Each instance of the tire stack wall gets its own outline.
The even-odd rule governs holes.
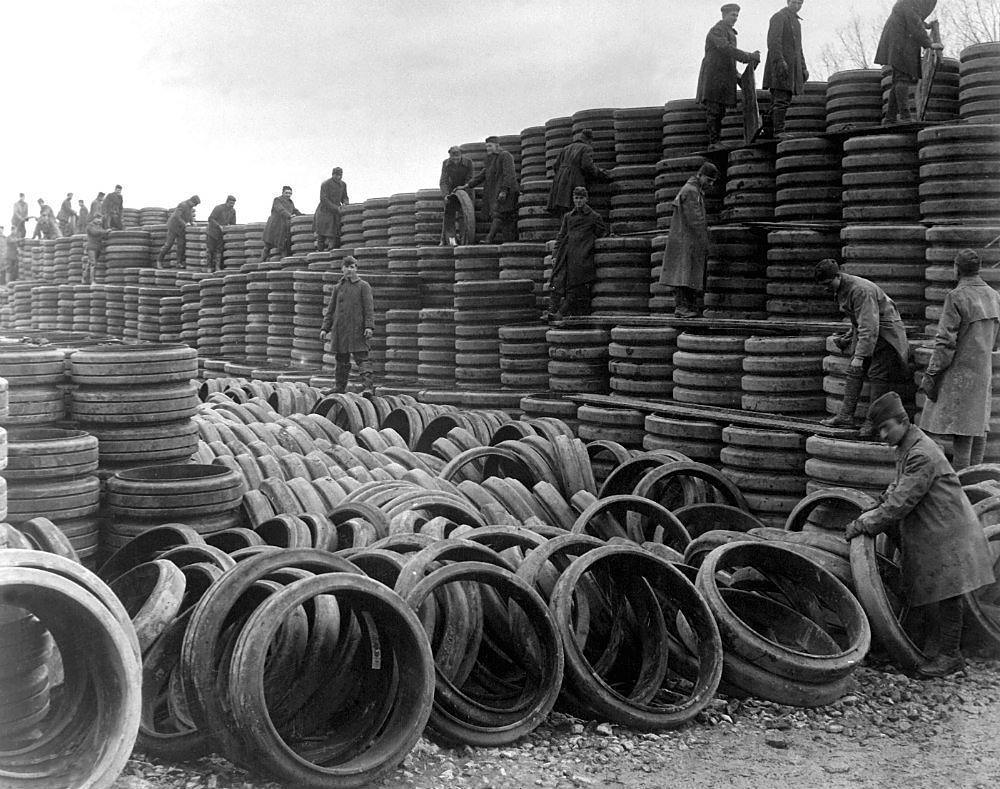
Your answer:
[[[222,278],[223,284],[221,306],[222,304],[221,352],[223,356],[233,357],[242,355],[246,352],[248,308],[247,300],[249,275],[245,273],[226,273]]]
[[[737,93],[737,103],[735,107],[729,107],[724,117],[720,137],[722,144],[735,145],[745,145],[745,133],[743,93],[740,89]],[[769,114],[771,105],[771,98],[770,91],[758,89],[756,95],[759,111],[762,118]]]
[[[651,239],[651,245],[650,262],[651,266],[650,277],[650,297],[647,311],[651,314],[671,314],[675,308],[674,290],[672,286],[661,284],[660,279],[662,271],[668,234],[656,236]]]
[[[766,306],[767,268],[766,251],[762,236],[744,227],[719,225],[709,228],[709,238],[704,317],[709,318],[732,318],[763,319],[767,317]]]
[[[243,355],[249,363],[267,364],[268,308],[268,287],[266,278],[259,275],[259,267],[250,272],[246,288],[247,317],[245,327],[245,333],[246,343]]]
[[[662,159],[668,159],[687,156],[707,149],[709,141],[704,107],[694,99],[669,100],[665,105],[662,120],[663,124]]]
[[[207,246],[207,226],[203,223],[195,223],[185,227],[185,257],[179,268],[197,271],[208,271]]]
[[[389,222],[388,231],[388,244],[389,248],[398,247],[411,247],[416,245],[416,223],[417,201],[418,197],[416,193],[398,193],[390,196],[388,211]]]
[[[791,432],[748,428],[730,425],[722,430],[723,447],[720,453],[721,472],[739,488],[750,506],[752,514],[766,525],[779,528],[783,527],[788,515],[805,494],[808,481],[804,470],[807,457],[805,449],[806,440],[803,435]]]
[[[844,143],[843,176],[843,218],[846,223],[867,225],[879,223],[908,224],[920,221],[919,201],[919,164],[915,134],[885,134],[861,136],[847,139]]]
[[[290,354],[290,360],[293,364],[311,367],[318,367],[322,364],[323,344],[319,336],[326,304],[324,297],[324,283],[334,275],[321,271],[295,270],[292,277],[293,297],[293,339]]]
[[[604,237],[595,241],[595,259],[596,275],[592,290],[591,308],[594,314],[645,314],[648,309],[650,294],[650,241],[645,238]]]
[[[235,225],[223,226],[222,231],[223,244],[220,267],[224,271],[237,269],[243,264],[245,257],[244,245],[246,237],[245,225]]]
[[[416,382],[419,359],[419,339],[418,330],[420,319],[420,309],[394,309],[386,312],[385,338],[385,381],[392,386],[413,386]]]
[[[841,151],[833,141],[818,137],[802,137],[779,142],[776,151],[776,190],[774,218],[778,221],[812,221],[837,220],[841,219]]]
[[[842,256],[844,272],[866,278],[879,285],[894,302],[903,320],[908,322],[922,319],[926,312],[924,273],[926,245],[924,227],[920,225],[848,225],[840,232],[843,243]]]
[[[655,106],[621,109],[614,111],[615,152],[616,165],[653,165],[662,157],[663,119],[663,106]]]
[[[699,155],[693,155],[660,160],[657,164],[654,182],[657,224],[658,229],[669,229],[674,209],[673,201],[681,188],[697,171],[708,160]],[[717,183],[703,195],[707,221],[711,224],[717,222],[722,208],[722,185]]]
[[[841,248],[838,231],[789,229],[772,231],[768,235],[767,264],[767,313],[770,318],[784,320],[809,320],[840,319],[839,310],[834,298],[825,287],[815,282],[813,272],[817,261],[827,258],[839,259]]]
[[[1000,124],[968,124],[926,128],[918,133],[920,168],[920,209],[923,222],[931,224],[996,224],[1000,211]]]
[[[508,242],[500,245],[499,262],[499,276],[500,280],[517,279],[530,279],[534,284],[534,290],[537,308],[542,311],[548,307],[546,292],[545,269],[544,261],[546,253],[545,243]]]
[[[645,416],[644,425],[646,432],[642,446],[646,451],[665,450],[679,452],[695,461],[717,467],[720,461],[720,453],[723,446],[721,426],[717,422],[688,419],[676,419],[654,414]]]
[[[364,246],[373,247],[388,247],[389,229],[389,197],[378,197],[365,200],[363,204],[362,233],[364,240]]]
[[[341,248],[351,250],[364,245],[365,241],[362,225],[364,214],[364,207],[363,203],[344,205],[341,210]]]
[[[612,229],[617,235],[650,231],[656,229],[656,205],[654,192],[655,164],[616,165],[610,172],[612,177],[609,220]]]
[[[417,330],[419,342],[418,349],[417,383],[421,386],[437,389],[453,388],[455,381],[455,309],[437,308],[421,308]]]
[[[827,83],[826,98],[826,132],[842,132],[864,127],[879,126],[882,116],[881,71],[877,69],[857,69],[838,72],[830,76]]]
[[[560,228],[560,219],[547,211],[547,202],[552,183],[551,179],[536,178],[529,180],[522,180],[518,204],[518,238],[525,242],[543,242],[555,238]]]
[[[804,84],[802,93],[794,96],[787,112],[785,130],[786,136],[799,135],[809,136],[824,132],[826,128],[826,97],[827,83],[819,81],[809,81]]]
[[[850,366],[852,355],[849,349],[842,351],[834,344],[832,336],[826,341],[826,355],[823,360],[823,369],[824,375],[823,390],[826,395],[826,412],[832,415],[839,414],[846,386],[846,375]],[[863,418],[867,413],[869,397],[869,383],[865,381],[862,388],[855,413],[856,418]]]
[[[421,189],[416,192],[416,201],[414,205],[414,246],[420,246],[431,244],[436,244],[440,239],[443,220],[443,197],[438,186],[434,188]]]
[[[264,248],[263,235],[266,223],[261,222],[259,223],[250,223],[245,226],[244,251],[244,263],[251,264],[257,264],[262,262],[262,257]]]
[[[673,371],[672,358],[676,348],[677,330],[670,327],[639,327],[617,326],[611,329],[611,341],[609,345],[609,367],[611,392],[620,396],[662,399],[670,398],[673,388]]]
[[[219,355],[222,349],[223,307],[223,294],[224,278],[217,276],[203,278],[199,283],[199,297],[200,307],[198,311],[197,328],[197,349],[202,356],[212,356]]]
[[[434,308],[452,309],[453,304],[455,277],[455,265],[454,248],[446,246],[427,246],[418,248],[419,270],[419,280],[424,297],[423,306]]]
[[[291,256],[304,256],[316,250],[316,241],[314,231],[314,214],[304,214],[291,217],[290,224]]]
[[[294,271],[290,269],[274,270],[266,272],[266,278],[268,289],[268,313],[267,358],[269,366],[287,367],[291,363],[292,333],[295,310]]]
[[[522,183],[527,180],[544,179],[547,173],[545,157],[545,125],[525,128],[520,132],[521,148],[521,164],[519,172],[519,177]]]
[[[726,175],[726,190],[720,219],[724,222],[774,221],[776,183],[775,154],[769,148],[746,148],[731,151],[728,156],[728,167]]]
[[[674,385],[673,398],[679,402],[735,408],[740,408],[742,396],[741,384],[745,337],[727,335],[701,335],[685,332],[677,337],[677,350],[673,356],[674,371],[673,376]]]
[[[32,329],[43,331],[58,331],[58,285],[40,285],[33,288],[31,292],[31,309]]]
[[[742,385],[743,394],[741,406],[744,410],[811,418],[825,415],[825,397],[823,391],[823,358],[827,338],[808,336],[786,336],[782,337],[751,337],[745,340]]]
[[[548,347],[545,337],[548,327],[544,324],[525,324],[499,326],[499,348],[500,384],[505,389],[528,391],[541,391],[548,388]]]
[[[3,413],[2,423],[5,427],[22,426],[36,427],[50,425],[62,420],[65,416],[64,389],[66,384],[64,352],[56,347],[9,346],[0,349],[0,380],[4,381],[0,389],[0,413]]]
[[[560,396],[575,393],[606,394],[609,390],[609,376],[608,371],[610,331],[602,329],[549,329],[546,334],[549,359],[548,367],[549,379],[549,390]]]
[[[960,102],[959,112],[962,120],[974,123],[1000,124],[1000,43],[994,42],[975,44],[964,49],[960,54],[959,98]]]
[[[636,409],[614,408],[607,408],[583,405],[577,409],[577,418],[579,422],[577,433],[580,439],[585,442],[603,440],[616,442],[629,449],[642,449],[645,433],[645,413]]]
[[[953,58],[942,58],[936,69],[929,99],[923,118],[917,119],[916,110],[916,90],[911,91],[910,110],[914,119],[926,122],[955,122],[959,116],[959,61]],[[890,67],[884,66],[881,71],[881,83],[884,113],[888,106],[892,80]]]
[[[389,259],[389,248],[381,245],[377,246],[370,244],[354,249],[354,256],[358,262],[358,269],[362,277],[367,277],[374,274],[379,275],[387,274],[390,270]]]

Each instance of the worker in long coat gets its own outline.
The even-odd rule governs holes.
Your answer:
[[[206,235],[206,248],[209,270],[213,272],[221,268],[221,259],[224,252],[224,242],[223,227],[236,224],[235,196],[228,195],[225,202],[214,207],[208,219]],[[218,258],[219,265],[215,265]]]
[[[911,90],[921,76],[921,48],[944,49],[941,43],[932,41],[926,30],[929,26],[924,20],[935,8],[937,0],[897,0],[883,29],[874,59],[874,63],[890,67],[892,81],[890,94],[882,124],[911,121],[910,104]]]
[[[301,215],[292,201],[292,188],[286,185],[282,187],[282,194],[274,198],[270,215],[266,223],[263,235],[263,248],[261,262],[266,261],[274,249],[278,250],[283,257],[291,254],[291,240],[290,221],[292,217]]]
[[[560,230],[556,239],[550,285],[550,301],[549,318],[560,319],[565,316],[589,314],[591,286],[596,276],[594,253],[596,239],[607,235],[607,227],[602,217],[588,205],[588,194],[585,187],[576,187],[573,192],[574,209],[563,215]]]
[[[327,249],[335,249],[340,247],[341,225],[341,206],[349,204],[346,182],[342,181],[343,170],[339,167],[334,167],[331,173],[331,177],[321,184],[319,203],[314,214],[314,233],[316,237],[316,247],[319,252]]]
[[[90,213],[84,200],[80,199],[78,201],[78,208],[75,226],[75,233],[80,234],[85,234],[87,226],[89,223]]]
[[[24,193],[19,193],[19,199],[14,203],[13,208],[11,222],[11,238],[17,239],[21,239],[25,238],[26,232],[26,223],[29,218],[29,210],[28,205],[24,198]]]
[[[449,148],[449,157],[443,161],[439,182],[439,186],[444,204],[440,245],[449,245],[459,235],[456,225],[458,202],[447,199],[455,189],[461,188],[475,177],[475,165],[471,158],[464,155],[462,149],[456,145]]]
[[[72,235],[76,226],[75,221],[77,215],[73,207],[72,201],[73,193],[68,193],[66,197],[62,202],[56,217],[60,232],[63,237]]]
[[[962,596],[994,582],[993,558],[977,516],[956,474],[938,445],[908,419],[898,394],[890,391],[871,403],[870,415],[884,441],[896,449],[896,478],[874,507],[846,526],[846,538],[853,539],[862,535],[875,536],[899,523],[898,536],[902,554],[901,571],[904,601],[911,606],[937,606],[937,616],[927,617],[939,621],[938,653],[917,670],[924,677],[942,677],[961,669],[964,663],[960,650],[964,602]]]
[[[784,131],[787,111],[794,95],[800,94],[809,76],[805,61],[802,45],[801,23],[798,13],[803,4],[803,0],[787,0],[787,6],[771,16],[767,37],[767,52],[762,83],[762,88],[770,90],[772,100],[771,109],[772,132],[775,137]]]
[[[91,217],[86,229],[87,238],[85,247],[86,255],[83,274],[83,284],[93,284],[97,266],[103,255],[107,238],[111,231],[103,226],[103,216],[99,212]]]
[[[718,169],[707,161],[680,189],[673,202],[673,211],[660,278],[660,284],[672,287],[674,291],[676,317],[697,317],[699,312],[697,305],[699,294],[704,291],[709,239],[704,199],[704,191],[711,187],[720,175]]]
[[[94,200],[90,203],[89,214],[92,216],[99,213],[103,216],[104,212],[103,203],[104,205],[105,194],[103,191],[99,191]]]
[[[196,206],[200,204],[200,198],[197,194],[179,203],[170,216],[167,223],[167,236],[164,244],[157,254],[157,266],[161,266],[176,242],[178,267],[184,265],[186,254],[186,227],[194,222],[194,211]]]
[[[37,200],[39,207],[39,212],[33,234],[33,239],[57,239],[61,237],[56,216],[51,207],[41,198]]]
[[[965,249],[957,255],[954,263],[958,285],[946,295],[934,342],[934,350],[920,385],[927,397],[920,419],[920,427],[933,434],[953,437],[953,466],[956,470],[982,462],[989,425],[992,394],[992,355],[1000,339],[1000,295],[979,276],[980,260],[975,250]]]
[[[840,311],[851,320],[851,328],[833,340],[842,351],[853,348],[844,398],[838,415],[822,421],[827,426],[854,426],[854,414],[866,376],[869,383],[870,402],[907,380],[909,376],[909,349],[904,326],[894,303],[877,284],[858,276],[842,273],[837,262],[831,259],[824,259],[817,264],[815,274],[816,282],[825,286],[836,297]],[[869,414],[859,431],[862,438],[871,438],[875,433],[875,426]]]
[[[335,287],[325,310],[320,334],[320,338],[334,354],[336,363],[335,374],[336,392],[345,392],[349,381],[352,356],[362,379],[364,394],[369,395],[374,393],[372,376],[368,361],[368,341],[374,334],[374,306],[371,286],[359,277],[356,258],[348,255],[342,263],[342,277]]]
[[[517,213],[519,190],[519,185],[512,155],[501,148],[499,137],[491,136],[486,139],[487,156],[484,169],[468,181],[463,188],[469,190],[484,183],[484,198],[491,224],[486,240],[487,244],[517,241]]]
[[[593,132],[589,129],[583,129],[575,140],[560,151],[554,165],[554,176],[548,198],[547,211],[560,216],[574,208],[574,192],[577,187],[589,187],[591,181],[601,180],[610,181],[611,175],[593,163],[593,150],[592,146]]]
[[[119,183],[113,191],[104,198],[101,210],[104,216],[105,227],[115,230],[123,230],[123,204],[122,187]]]
[[[701,65],[695,99],[706,107],[706,120],[710,145],[716,145],[720,141],[722,124],[727,108],[737,104],[737,88],[738,78],[736,62],[755,63],[760,61],[760,51],[746,52],[737,47],[737,33],[734,27],[741,9],[736,3],[727,3],[721,7],[722,19],[711,28],[706,37],[704,57]]]

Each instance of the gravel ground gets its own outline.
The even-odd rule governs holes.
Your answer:
[[[815,710],[804,710],[761,701],[720,698],[690,727],[660,734],[641,733],[594,721],[581,721],[555,712],[542,727],[516,746],[500,749],[444,749],[422,739],[398,771],[379,785],[383,789],[449,789],[467,787],[498,789],[596,787],[652,789],[682,782],[686,788],[731,787],[742,789],[777,786],[846,789],[877,787],[992,789],[1000,785],[1000,751],[994,742],[1000,725],[1000,663],[972,660],[965,673],[945,680],[921,681],[884,669],[865,667],[857,671],[854,691],[833,705]],[[277,789],[280,784],[259,780],[214,757],[184,766],[151,762],[136,754],[113,789]]]

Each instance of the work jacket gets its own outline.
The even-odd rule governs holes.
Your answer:
[[[346,183],[342,180],[335,180],[332,176],[321,184],[319,203],[314,214],[314,233],[319,236],[330,237],[339,236],[341,223],[341,206],[349,203]]]
[[[167,223],[169,229],[177,233],[183,233],[187,224],[193,223],[194,213],[194,205],[190,199],[180,202],[171,214]]]
[[[873,355],[877,340],[880,336],[896,351],[903,365],[908,364],[909,350],[904,326],[894,303],[879,286],[869,280],[853,275],[841,273],[841,285],[836,293],[839,309],[851,320],[852,328],[849,334],[854,343],[853,356],[866,360]]]
[[[364,335],[365,328],[374,330],[374,307],[371,285],[360,278],[353,282],[343,276],[335,287],[325,311],[321,331],[330,332],[328,348],[335,354],[351,353],[368,350],[367,340]]]
[[[673,211],[659,283],[667,286],[692,288],[700,291],[704,291],[709,240],[703,193],[697,176],[692,176],[679,191],[673,202]]]
[[[301,215],[301,212],[297,210],[291,198],[280,195],[274,198],[270,215],[266,223],[262,239],[265,244],[281,249],[286,247],[290,239],[290,217]]]
[[[734,107],[737,102],[736,88],[738,79],[736,62],[750,63],[751,58],[750,54],[737,48],[737,32],[720,19],[709,31],[706,38],[704,57],[701,64],[697,88],[696,100],[702,103],[714,102]]]
[[[580,140],[569,144],[560,151],[554,165],[555,172],[548,199],[547,207],[550,212],[561,208],[568,209],[573,207],[572,193],[575,187],[588,187],[588,180],[611,180],[610,174],[593,164],[593,150],[591,145]]]
[[[601,215],[586,205],[579,209],[575,208],[563,216],[560,230],[556,240],[551,279],[553,289],[562,292],[569,288],[592,282],[595,278],[595,264],[594,251],[596,239],[607,235],[607,227]]]
[[[894,5],[889,17],[884,26],[874,59],[875,64],[889,66],[894,71],[918,80],[921,76],[921,49],[930,47],[932,42],[924,26],[924,20],[936,6],[936,0],[898,0]]]
[[[763,89],[785,90],[797,94],[802,92],[807,73],[802,44],[800,19],[795,11],[787,7],[771,16],[767,37],[767,52],[762,84]]]
[[[234,207],[230,207],[227,203],[223,203],[214,207],[208,219],[207,236],[216,240],[221,240],[223,236],[222,227],[236,224],[236,213]]]
[[[475,165],[471,159],[463,155],[456,162],[452,162],[450,158],[443,160],[439,185],[442,195],[446,197],[456,188],[469,182],[475,177]]]
[[[509,152],[502,150],[498,153],[487,155],[484,169],[467,183],[471,189],[484,183],[484,199],[490,218],[517,211],[519,187],[513,157]],[[499,196],[501,192],[507,192],[503,200]]]

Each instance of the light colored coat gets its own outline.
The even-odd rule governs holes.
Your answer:
[[[837,293],[837,300],[841,311],[848,316],[852,324],[851,336],[855,342],[853,356],[860,358],[869,358],[873,355],[876,343],[880,336],[896,351],[903,365],[907,365],[909,352],[904,325],[894,303],[881,288],[869,280],[853,275],[841,273],[842,281]]]
[[[706,263],[708,254],[709,239],[703,194],[697,176],[692,176],[679,191],[673,202],[674,208],[659,284],[675,287],[686,287],[703,291],[705,286]]]

